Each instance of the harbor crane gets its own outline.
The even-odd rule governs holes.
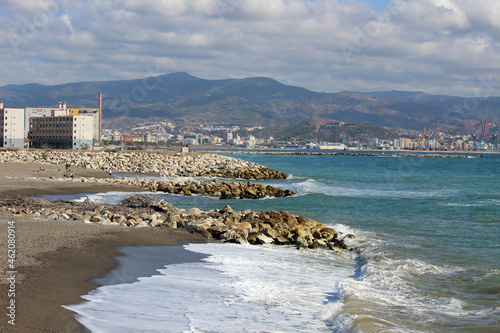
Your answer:
[[[471,137],[474,143],[473,148],[473,150],[485,150],[487,149],[487,145],[485,141],[486,137],[486,133],[488,121],[486,118],[484,126],[479,129],[472,134]],[[480,137],[477,133],[482,131],[482,135]],[[480,143],[477,139],[481,139]]]
[[[499,141],[498,135],[499,135],[500,130],[497,130],[492,136],[488,137],[488,138],[493,140],[494,144],[493,145],[495,151],[499,151],[500,150]]]
[[[431,132],[431,128],[429,125],[429,128],[425,127],[424,128],[423,135],[419,137],[420,145],[419,143],[420,149],[429,150],[437,149],[438,145],[437,139],[438,135],[439,124],[439,120],[438,119],[437,124],[434,133]]]

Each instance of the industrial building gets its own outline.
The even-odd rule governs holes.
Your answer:
[[[29,137],[29,148],[36,148],[73,149],[89,149],[101,147],[102,109],[102,94],[99,94],[98,104],[99,108],[67,108],[66,102],[59,102],[58,108],[26,108],[25,119],[27,127],[24,130],[26,137]]]
[[[68,149],[88,149],[93,147],[93,117],[87,116],[59,116],[55,117],[31,117],[29,135],[30,148],[41,148]]]
[[[66,102],[59,102],[58,108],[30,107],[26,107],[24,116],[25,120],[25,125],[24,134],[27,139],[30,127],[29,125],[31,117],[52,117],[65,116],[69,115],[69,109],[66,108]]]
[[[0,147],[7,148],[7,147],[22,148],[24,147],[24,137],[25,139],[24,130],[25,126],[24,115],[25,111],[24,109],[10,108],[4,108],[3,103],[4,102],[0,102],[0,130],[2,134],[2,138],[1,142]]]

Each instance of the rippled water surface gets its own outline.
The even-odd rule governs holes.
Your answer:
[[[338,255],[323,251],[298,251],[292,248],[250,247],[225,244],[194,244],[186,246],[187,250],[208,255],[200,262],[158,267],[158,274],[141,278],[138,282],[101,287],[84,297],[91,302],[69,307],[77,312],[82,323],[95,332],[341,332],[500,332],[500,159],[498,155],[486,155],[484,159],[423,158],[338,156],[283,156],[237,155],[242,158],[275,168],[291,175],[288,180],[270,181],[265,183],[297,191],[294,197],[257,200],[221,200],[210,198],[155,194],[182,208],[221,209],[228,204],[234,209],[281,210],[308,217],[333,226],[340,231],[357,235],[349,244],[359,250]],[[110,193],[90,196],[95,201],[116,202],[126,194]]]

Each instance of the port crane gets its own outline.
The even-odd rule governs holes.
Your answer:
[[[500,150],[498,134],[499,134],[500,130],[498,130],[491,136],[487,138],[493,139],[494,144],[493,146],[495,151],[499,151]]]
[[[423,134],[418,138],[419,140],[418,139],[419,144],[418,148],[419,150],[423,150],[427,145],[426,143],[427,133],[427,128],[428,127],[424,126]],[[430,132],[430,127],[429,130]]]
[[[473,150],[486,150],[487,146],[485,142],[486,137],[486,133],[488,120],[486,118],[484,126],[476,131],[471,135],[471,137],[474,143],[473,148]],[[481,130],[482,134],[480,137],[478,134],[479,130],[480,132]],[[480,143],[477,139],[481,139]]]
[[[437,122],[436,128],[434,133],[431,132],[431,127],[424,127],[423,135],[419,137],[419,143],[420,141],[419,148],[421,149],[428,150],[437,149],[438,145],[437,141],[439,124],[439,119]]]

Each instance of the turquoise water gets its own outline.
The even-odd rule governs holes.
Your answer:
[[[304,254],[298,255],[296,250],[278,250],[267,252],[259,258],[263,262],[275,255],[272,264],[296,261],[312,269],[301,276],[290,275],[282,277],[283,283],[300,288],[304,280],[310,278],[321,281],[323,300],[307,303],[311,314],[304,308],[299,312],[308,319],[295,323],[296,316],[291,315],[288,328],[280,331],[343,332],[500,332],[500,155],[486,155],[484,159],[475,159],[329,156],[234,155],[290,174],[290,179],[266,183],[297,191],[296,197],[256,200],[231,200],[225,201],[209,198],[155,194],[182,208],[221,209],[228,204],[234,209],[281,210],[311,218],[357,236],[349,244],[358,250],[338,256],[332,253]],[[212,271],[205,266],[197,267],[196,274],[207,275],[223,272],[235,279],[234,286],[253,285],[257,275],[261,281],[273,280],[266,267],[260,272],[255,271],[250,279],[242,274],[241,263],[263,251],[239,247],[236,251],[241,251],[237,259],[224,257],[225,251],[217,247],[192,245],[190,250],[211,255],[209,263],[220,265]],[[112,194],[92,196],[93,200],[115,202],[126,194]],[[284,309],[282,313],[288,315],[287,308],[296,309],[301,303],[290,304],[276,296],[275,304]],[[269,304],[256,297],[254,311],[269,308]],[[279,330],[266,330],[263,318],[250,332]],[[304,298],[315,294],[304,286]],[[227,309],[227,302],[211,306],[215,308]],[[204,318],[205,331],[211,331]],[[231,268],[235,262],[241,265]]]
[[[372,233],[381,242],[367,245],[361,252],[360,282],[369,282],[374,294],[381,290],[397,289],[392,297],[401,297],[404,301],[393,304],[394,300],[373,303],[372,314],[356,323],[366,322],[369,327],[382,318],[395,322],[394,328],[422,331],[500,331],[500,159],[498,155],[490,155],[483,159],[447,159],[435,158],[295,156],[290,158],[274,156],[258,156],[251,160],[290,173],[298,179],[291,180],[298,191],[308,193],[290,200],[279,209],[291,210],[330,224],[340,223]],[[347,297],[355,297],[358,285],[354,285]],[[380,328],[391,328],[381,320]]]

